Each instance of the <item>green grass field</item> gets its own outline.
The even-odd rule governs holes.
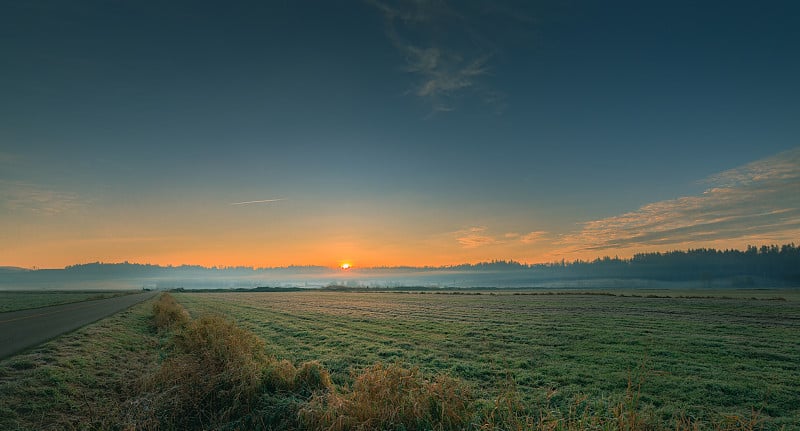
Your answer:
[[[641,386],[640,404],[667,423],[678,416],[717,422],[727,415],[751,416],[756,410],[767,429],[800,429],[800,299],[797,291],[783,291],[710,298],[655,298],[642,296],[564,295],[522,295],[509,292],[484,293],[480,295],[450,294],[305,292],[289,293],[188,293],[174,295],[195,316],[218,312],[265,339],[270,354],[296,362],[319,360],[338,384],[350,383],[352,373],[379,362],[418,366],[428,374],[444,372],[466,381],[487,402],[514,385],[525,404],[567,409],[584,395],[587,403],[606,404],[622,398],[630,381]],[[674,295],[679,293],[660,292],[657,296]],[[695,296],[706,296],[706,292],[691,292]]]
[[[79,302],[90,300],[108,298],[133,293],[129,291],[102,292],[96,291],[0,291],[0,312],[4,312],[43,307],[48,306]]]
[[[800,292],[787,290],[768,292],[656,292],[660,298],[646,297],[654,292],[621,291],[625,296],[574,294],[516,294],[506,291],[459,294],[306,292],[285,293],[185,293],[173,295],[196,319],[186,323],[179,308],[172,316],[178,324],[160,322],[154,315],[153,299],[0,363],[0,430],[73,429],[182,429],[182,417],[208,421],[204,429],[285,429],[343,429],[384,429],[424,429],[441,422],[430,418],[414,423],[414,412],[365,427],[357,415],[368,409],[414,408],[432,400],[446,400],[453,416],[469,421],[446,429],[500,430],[512,429],[747,430],[800,430]],[[441,392],[441,373],[460,379],[471,391],[466,406],[458,405],[459,386],[452,386],[454,392]],[[232,391],[256,390],[238,404],[227,404],[233,397],[215,398],[216,388]],[[202,406],[196,409],[194,391],[209,383]],[[309,390],[336,387],[326,395],[314,396]],[[201,318],[218,313],[236,323]],[[632,419],[614,417],[621,405]],[[336,422],[339,414],[348,414],[350,422]],[[716,297],[675,298],[687,294]],[[417,393],[401,392],[406,384]],[[405,418],[411,426],[392,421]],[[334,383],[325,383],[328,370]]]

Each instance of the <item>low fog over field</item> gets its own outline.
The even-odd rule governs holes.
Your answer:
[[[746,251],[704,249],[678,252],[639,254],[630,259],[604,258],[589,262],[581,261],[531,265],[510,261],[499,261],[438,267],[379,267],[375,268],[303,266],[272,268],[180,266],[176,267],[126,263],[107,264],[97,263],[70,266],[63,269],[29,270],[18,268],[4,268],[0,274],[0,289],[85,289],[89,288],[150,289],[247,289],[259,287],[294,288],[397,288],[404,287],[427,288],[528,288],[694,287],[740,288],[792,286],[800,281],[800,248],[789,244],[780,246],[749,247]]]

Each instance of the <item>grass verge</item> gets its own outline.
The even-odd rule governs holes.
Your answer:
[[[113,430],[130,429],[135,425],[127,420],[127,402],[139,392],[139,380],[158,364],[158,338],[152,331],[151,301],[146,301],[126,310],[58,338],[28,352],[0,361],[0,430]]]

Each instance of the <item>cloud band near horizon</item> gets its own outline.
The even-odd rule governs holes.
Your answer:
[[[800,147],[709,177],[705,182],[712,186],[701,195],[684,197],[648,204],[634,211],[611,217],[586,222],[578,232],[563,235],[556,243],[563,247],[562,253],[570,253],[616,249],[649,247],[660,248],[664,246],[692,243],[746,239],[756,241],[774,240],[789,241],[800,233]]]

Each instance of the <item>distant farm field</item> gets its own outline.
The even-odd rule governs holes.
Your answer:
[[[623,397],[630,382],[640,395],[637,402],[667,423],[681,417],[717,422],[729,415],[758,416],[767,429],[800,429],[800,313],[800,293],[794,289],[771,292],[707,298],[703,292],[692,292],[693,298],[632,296],[573,294],[529,295],[504,291],[479,294],[298,292],[284,293],[182,293],[174,296],[193,315],[222,314],[265,339],[270,354],[295,362],[319,360],[337,384],[351,384],[351,371],[358,371],[379,362],[418,366],[424,373],[446,373],[464,380],[487,404],[509,388],[517,390],[524,404],[566,410],[578,402],[608,404]]]
[[[4,312],[43,307],[112,297],[130,294],[132,291],[101,292],[94,291],[0,291],[0,312]]]

